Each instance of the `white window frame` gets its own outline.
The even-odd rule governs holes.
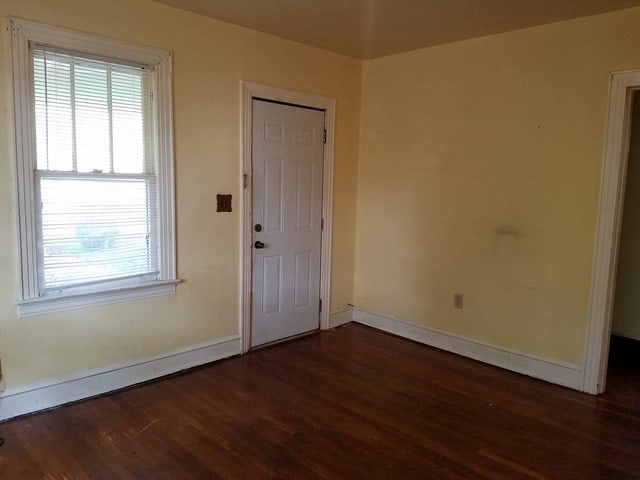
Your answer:
[[[19,242],[19,297],[17,301],[19,317],[22,317],[126,301],[175,293],[176,285],[179,281],[176,276],[174,170],[173,155],[172,78],[172,57],[169,51],[138,45],[9,17],[11,35],[17,193],[17,207]],[[147,65],[153,69],[152,82],[156,135],[156,171],[158,187],[158,225],[159,279],[128,285],[115,283],[100,289],[74,290],[73,292],[41,295],[38,283],[38,260],[36,246],[36,227],[34,174],[35,166],[35,135],[32,106],[31,49],[31,44],[46,45],[82,54],[120,61]]]

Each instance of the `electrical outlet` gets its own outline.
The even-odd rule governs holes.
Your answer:
[[[455,293],[454,296],[454,307],[457,308],[463,308],[463,294],[461,293]]]

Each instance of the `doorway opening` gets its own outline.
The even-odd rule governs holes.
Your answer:
[[[607,391],[615,396],[631,391],[640,392],[640,294],[640,221],[640,90],[632,92],[629,137],[629,142],[621,226],[615,284],[610,344],[607,373]]]
[[[640,70],[615,73],[611,76],[608,117],[605,137],[601,184],[590,302],[589,306],[585,353],[583,390],[593,394],[604,393],[606,386],[612,330],[620,328],[620,320],[616,320],[617,327],[613,327],[614,315],[618,316],[625,315],[625,311],[631,308],[624,299],[626,287],[615,288],[618,274],[627,277],[630,271],[626,254],[621,254],[621,242],[623,235],[623,215],[628,173],[631,181],[635,184],[636,165],[631,165],[630,153],[631,149],[635,98],[640,88]],[[633,237],[632,219],[624,235]],[[634,186],[630,184],[629,195],[635,196],[639,192],[631,192]],[[625,242],[628,249],[636,240],[629,240]],[[620,296],[616,312],[616,291]],[[619,259],[626,265],[618,270]],[[616,338],[613,347],[618,348]],[[636,272],[640,276],[640,270]]]

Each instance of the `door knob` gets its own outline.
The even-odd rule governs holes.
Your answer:
[[[262,229],[262,225],[260,224],[256,224],[254,228],[256,232],[260,232]]]
[[[262,249],[266,246],[265,245],[264,243],[260,241],[256,241],[254,244],[254,247],[257,249]]]

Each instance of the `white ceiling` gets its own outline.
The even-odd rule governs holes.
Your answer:
[[[209,16],[217,19],[356,58],[368,59],[450,42],[611,11],[640,5],[640,0],[155,0],[161,3]]]

